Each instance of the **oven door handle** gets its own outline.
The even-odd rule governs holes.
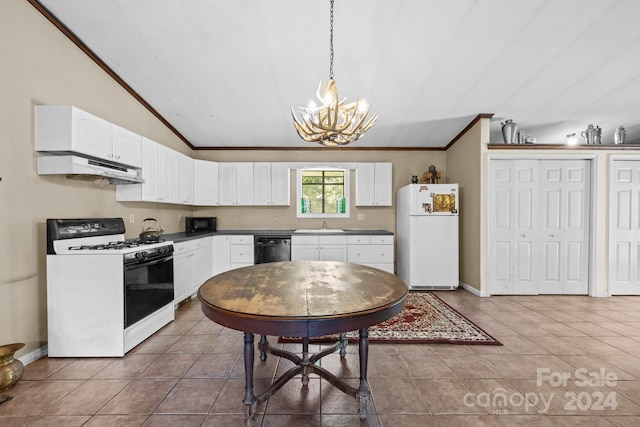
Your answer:
[[[140,260],[129,264],[125,264],[125,270],[130,270],[141,267],[142,266],[147,267],[157,265],[167,261],[173,260],[174,256],[170,256],[168,257],[163,257],[158,259],[154,259],[150,261],[145,259],[146,260]]]

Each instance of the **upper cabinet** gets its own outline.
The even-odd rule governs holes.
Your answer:
[[[254,183],[253,176],[254,171],[252,162],[240,162],[236,163],[218,163],[219,191],[219,201],[220,205],[253,205],[253,187]]]
[[[141,136],[130,131],[70,105],[40,105],[35,107],[35,147],[37,151],[56,152],[72,152],[138,168],[142,167]]]
[[[193,205],[194,199],[194,160],[186,155],[176,152],[174,154],[172,172],[172,197],[173,203]]]
[[[218,182],[219,178],[219,168],[217,162],[194,159],[194,166],[193,184],[194,192],[194,205],[199,206],[215,206],[219,205],[219,186]]]
[[[143,201],[172,203],[172,191],[171,176],[174,165],[173,156],[174,151],[167,147],[146,138],[142,138],[142,178],[145,183],[137,184],[117,185],[116,192],[116,201]]]
[[[290,206],[290,173],[288,163],[275,163],[262,162],[258,163],[254,163],[253,188],[254,196],[253,205],[268,205],[273,206],[277,205]]]
[[[112,157],[114,161],[136,167],[141,167],[142,163],[141,145],[142,137],[139,135],[117,125],[113,125],[113,134]]]
[[[392,163],[358,163],[356,171],[356,206],[392,206]]]
[[[143,137],[142,142],[142,177],[145,183],[137,184],[118,185],[116,191],[116,201],[143,201],[165,203],[194,205],[194,159],[156,142]]]

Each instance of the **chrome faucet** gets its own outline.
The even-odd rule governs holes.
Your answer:
[[[323,222],[323,229],[326,230],[327,228],[327,222],[325,219]]]

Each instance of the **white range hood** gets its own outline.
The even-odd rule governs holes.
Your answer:
[[[141,177],[141,170],[110,162],[72,155],[58,155],[42,153],[37,159],[37,173],[40,175],[65,174],[70,178],[95,177],[108,178],[111,184],[132,184],[145,182]]]

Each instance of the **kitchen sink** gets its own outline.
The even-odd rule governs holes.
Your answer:
[[[294,231],[296,232],[294,233],[337,233],[344,232],[344,230],[340,229],[299,229]]]

